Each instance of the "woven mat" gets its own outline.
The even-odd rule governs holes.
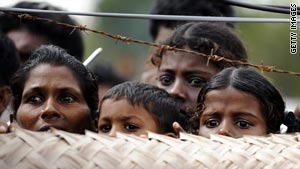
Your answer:
[[[15,132],[7,134],[0,134],[0,168],[5,169],[18,168],[22,169],[33,168],[47,168],[51,169],[62,168],[79,169],[100,168],[109,169],[122,168],[126,169],[145,168],[242,168],[268,168],[272,169],[277,168],[300,168],[300,133],[296,133],[291,135],[271,135],[267,137],[261,137],[249,136],[237,139],[216,135],[212,135],[210,139],[187,134],[181,134],[181,139],[175,139],[165,136],[152,133],[149,134],[149,139],[118,133],[116,138],[114,138],[87,131],[85,135],[81,135],[73,134],[58,130],[54,130],[51,132],[34,132],[17,128]]]

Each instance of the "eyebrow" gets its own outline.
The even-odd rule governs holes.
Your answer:
[[[75,91],[71,88],[65,87],[63,88],[61,88],[58,90],[64,92],[69,91]]]
[[[210,75],[211,77],[212,74],[208,72],[199,70],[188,70],[183,73],[188,75],[189,74],[197,74]],[[160,72],[174,73],[174,71],[170,69],[159,69]]]
[[[32,93],[44,93],[44,89],[43,88],[39,86],[40,87],[34,87],[26,91],[26,94],[25,92],[24,97],[28,97],[26,96]],[[80,95],[80,91],[74,90],[73,88],[65,87],[63,88],[58,89],[59,92],[64,92],[62,93],[66,92],[70,92],[74,93],[78,98],[79,96],[77,95]]]
[[[140,119],[135,116],[123,116],[125,117],[120,117],[116,118],[118,122],[119,121],[123,122],[131,119],[136,119],[140,121],[142,121]],[[111,122],[111,118],[107,117],[103,117],[105,118],[101,118],[101,120],[107,122]]]
[[[39,87],[33,87],[35,88],[30,88],[30,89],[26,91],[22,97],[27,98],[29,94],[30,96],[31,94],[32,93],[42,93],[43,91],[43,89]]]
[[[217,117],[221,116],[221,113],[217,112],[208,112],[210,113],[206,113],[204,114],[202,113],[201,117],[206,116],[219,116]]]
[[[173,73],[174,71],[170,69],[158,69],[159,72],[162,72]]]
[[[110,118],[106,117],[102,118],[100,118],[99,121],[111,122]]]
[[[251,113],[245,112],[236,112],[232,114],[234,118],[235,117],[242,116],[246,116],[254,118],[259,118]],[[208,113],[200,115],[202,116],[221,116],[221,113],[217,112],[210,112]]]
[[[78,98],[81,92],[83,96],[84,95],[83,92],[84,91],[78,91],[72,88],[68,87],[66,87],[58,89],[58,91],[63,93],[66,92],[70,92],[75,93]]]
[[[237,112],[233,114],[234,117],[241,116],[246,116],[254,118],[258,118],[258,117],[251,113],[245,112]]]
[[[186,74],[197,74],[210,75],[211,77],[212,74],[206,71],[197,70],[193,70],[189,71],[189,70],[183,73]]]

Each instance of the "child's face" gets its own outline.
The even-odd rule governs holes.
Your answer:
[[[161,88],[166,90],[169,94],[179,99],[182,103],[182,108],[187,108],[196,106],[198,94],[201,89],[208,79],[209,79],[219,71],[217,68],[212,65],[207,66],[207,60],[202,57],[199,57],[198,55],[180,52],[167,51],[163,56],[160,67],[158,71],[158,81],[157,86]],[[183,49],[189,49],[188,47]]]
[[[219,134],[228,136],[233,137],[240,137],[244,135],[262,135],[266,134],[266,124],[262,114],[261,108],[258,100],[253,96],[241,91],[237,90],[233,88],[229,87],[229,88],[218,90],[212,90],[206,94],[204,104],[205,104],[205,108],[200,118],[200,122],[199,135],[207,137],[211,134]]]
[[[138,135],[138,136],[147,134],[147,131],[150,131],[158,133],[158,129],[155,121],[151,114],[141,106],[133,106],[125,99],[116,100],[112,99],[107,99],[103,101],[101,106],[99,119],[98,126],[98,133],[105,133],[111,136],[115,136],[117,132],[121,132],[125,133]]]

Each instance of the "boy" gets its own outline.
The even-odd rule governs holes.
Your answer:
[[[171,136],[176,137],[176,133],[171,124],[176,121],[185,126],[185,120],[184,116],[180,111],[180,104],[164,90],[154,86],[137,82],[126,82],[115,86],[107,91],[99,105],[99,110],[98,133],[106,133],[111,136],[115,136],[117,132],[129,133],[137,135],[145,135],[149,131],[161,134],[165,134]]]

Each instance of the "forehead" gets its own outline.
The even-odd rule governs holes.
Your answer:
[[[167,51],[163,54],[161,64],[159,69],[162,70],[169,70],[186,72],[191,71],[200,71],[212,75],[213,75],[220,71],[213,65],[210,63],[208,63],[206,58],[194,54],[183,52],[179,52]]]
[[[34,87],[43,86],[64,87],[69,87],[76,88],[80,87],[80,83],[69,68],[65,66],[56,66],[48,64],[41,64],[34,68],[29,72],[28,78],[26,81],[25,86],[31,85],[29,86]]]
[[[100,117],[110,117],[115,118],[127,116],[133,116],[145,119],[146,120],[150,119],[154,119],[154,118],[151,113],[146,110],[143,106],[139,105],[132,105],[125,99],[113,100],[115,99],[105,99],[102,103],[100,111]]]
[[[236,89],[231,87],[228,87],[224,89],[214,90],[210,91],[206,94],[204,103],[205,107],[214,109],[215,108],[221,108],[223,112],[247,112],[255,114],[258,116],[262,116],[261,109],[261,107],[259,101],[256,97],[252,95]]]

